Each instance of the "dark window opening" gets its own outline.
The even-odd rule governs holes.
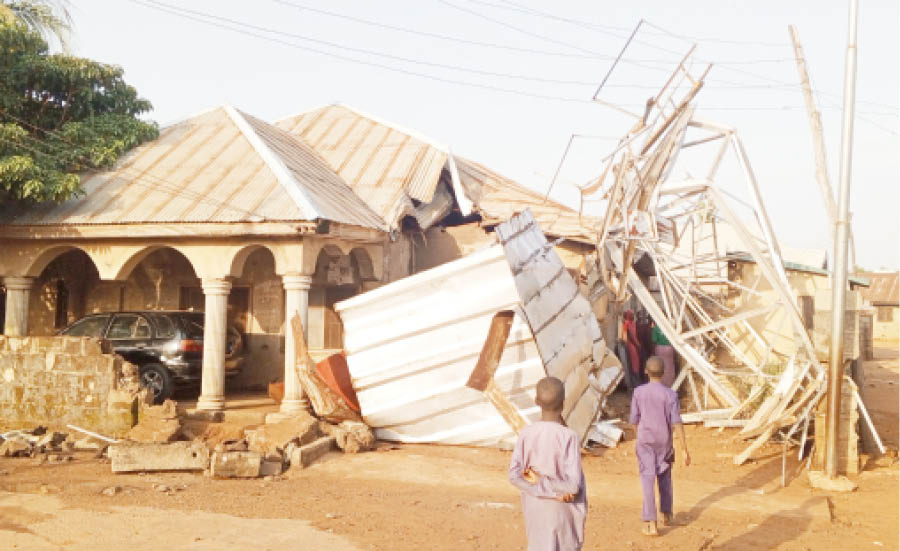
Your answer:
[[[69,295],[65,282],[61,279],[56,282],[56,305],[54,326],[57,330],[66,327],[68,324]]]

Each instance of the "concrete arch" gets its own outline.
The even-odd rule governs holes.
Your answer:
[[[182,250],[178,247],[164,244],[157,244],[143,247],[129,256],[115,271],[114,279],[118,281],[126,281],[137,266],[150,255],[153,253],[166,248],[174,250],[183,256],[191,267],[197,277],[202,277],[201,272],[187,251]]]
[[[24,277],[39,277],[46,267],[57,258],[64,254],[74,250],[78,250],[84,253],[91,261],[98,273],[101,273],[102,260],[100,261],[93,255],[91,250],[74,245],[54,245],[40,251],[30,263],[25,271]]]
[[[231,259],[228,270],[228,275],[232,277],[240,277],[243,273],[247,259],[255,252],[261,249],[265,249],[270,252],[275,261],[275,267],[276,273],[283,273],[278,258],[282,256],[280,248],[271,246],[270,244],[260,243],[253,243],[244,246],[238,249],[231,255]]]
[[[379,279],[376,275],[372,259],[369,253],[365,248],[359,247],[355,247],[350,251],[349,256],[355,261],[361,281],[373,281]]]

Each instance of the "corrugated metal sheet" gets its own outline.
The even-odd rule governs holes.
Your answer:
[[[509,262],[524,312],[535,339],[546,373],[565,382],[566,396],[563,412],[567,425],[584,438],[600,407],[602,396],[590,389],[589,377],[596,367],[602,365],[608,353],[600,327],[588,301],[580,292],[576,283],[546,238],[531,211],[527,210],[497,226],[497,232]]]
[[[515,213],[530,209],[543,231],[553,236],[562,237],[593,243],[594,235],[588,228],[600,225],[599,221],[587,215],[580,221],[578,212],[551,200],[545,201],[544,196],[490,170],[482,165],[455,155],[455,162],[464,192],[471,201],[486,223],[497,223],[508,219]]]
[[[887,273],[865,272],[859,275],[869,280],[870,284],[868,289],[860,289],[863,298],[868,301],[873,305],[898,305],[900,302],[900,273],[896,272]]]
[[[85,194],[61,204],[0,213],[0,224],[40,225],[193,222],[241,222],[267,220],[284,221],[325,219],[383,230],[384,224],[309,147],[273,126],[227,107],[220,107],[163,129],[158,138],[131,151],[112,169],[87,175],[82,182]],[[298,190],[307,201],[297,201]]]
[[[576,285],[564,268],[551,278],[543,277],[549,267],[562,267],[562,263],[538,229],[519,240],[509,237],[506,252],[498,245],[336,304],[344,325],[348,365],[364,418],[380,438],[408,442],[428,442],[490,446],[513,444],[516,435],[481,393],[466,386],[488,333],[492,316],[500,310],[514,310],[516,317],[495,377],[498,388],[507,395],[525,419],[532,423],[540,414],[533,402],[535,385],[548,371],[561,377],[569,393],[566,404],[567,423],[583,437],[599,409],[602,393],[615,385],[622,373],[617,361],[598,376],[597,392],[588,389],[587,371],[596,366],[595,357],[606,359],[595,318],[582,319],[582,298],[567,295]],[[559,337],[572,342],[561,347],[549,343]],[[520,288],[512,274],[520,265],[526,268],[519,272]],[[536,343],[531,331],[535,326],[541,339]],[[535,256],[546,256],[552,260],[538,261]]]
[[[458,260],[392,283],[336,304],[344,325],[344,343],[353,384],[366,422],[376,428],[378,438],[408,442],[431,442],[491,446],[514,442],[515,434],[481,392],[465,386],[481,351],[493,316],[497,311],[515,309],[520,302],[502,247],[494,246]],[[535,421],[540,414],[533,401],[535,384],[545,373],[527,323],[517,314],[495,376],[496,384],[513,402],[528,421]]]
[[[403,213],[403,203],[412,199],[426,203],[431,201],[447,158],[447,151],[423,139],[342,105],[331,105],[275,122],[277,126],[305,140],[350,185],[354,192],[389,224],[395,227]]]

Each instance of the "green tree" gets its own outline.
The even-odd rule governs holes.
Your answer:
[[[8,23],[18,22],[37,32],[46,39],[56,39],[64,51],[68,52],[72,29],[72,20],[69,10],[70,2],[66,0],[0,0],[0,21]]]
[[[136,90],[124,82],[122,68],[68,55],[48,53],[47,44],[39,34],[20,23],[0,23],[0,205],[15,202],[33,203],[51,201],[63,201],[81,192],[79,172],[111,166],[121,155],[142,142],[155,138],[158,134],[157,125],[137,118],[152,108],[150,102],[139,97]]]

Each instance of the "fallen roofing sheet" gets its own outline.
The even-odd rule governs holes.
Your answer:
[[[466,385],[482,350],[495,313],[506,310],[516,312],[493,382],[529,423],[539,418],[539,410],[534,404],[534,386],[549,372],[564,380],[568,394],[563,417],[583,439],[606,397],[622,376],[620,363],[605,348],[589,307],[563,265],[528,212],[513,224],[497,230],[506,243],[506,249],[497,245],[336,304],[344,324],[347,361],[365,421],[376,430],[377,437],[388,440],[486,446],[510,446],[516,434],[484,394]],[[531,231],[517,232],[514,228],[526,227]]]

